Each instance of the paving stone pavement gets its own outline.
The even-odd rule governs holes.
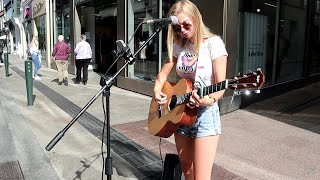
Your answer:
[[[4,67],[0,67],[0,163],[13,162],[19,162],[24,179],[102,179],[102,167],[106,154],[107,146],[101,146],[103,122],[104,118],[103,107],[104,100],[101,94],[70,128],[51,151],[45,151],[45,147],[55,135],[61,131],[100,90],[100,75],[92,71],[89,72],[89,79],[87,85],[73,83],[74,75],[69,75],[69,86],[57,85],[56,71],[43,66],[40,71],[43,80],[33,82],[33,87],[34,102],[32,106],[27,106],[26,86],[24,78],[24,60],[9,54],[9,77],[5,77]],[[223,134],[220,138],[218,149],[212,176],[216,179],[320,179],[320,145],[319,141],[320,125],[320,83],[317,82],[266,100],[255,103],[245,108],[226,114],[222,115],[222,122]],[[111,156],[113,160],[113,174],[112,179],[161,179],[162,163],[159,152],[159,138],[150,136],[147,131],[147,114],[151,98],[140,94],[118,88],[114,86],[111,88],[110,105],[111,142]],[[162,156],[167,153],[176,153],[172,137],[161,141]],[[101,152],[101,147],[103,147],[103,158]]]

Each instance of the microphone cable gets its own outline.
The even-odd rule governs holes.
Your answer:
[[[140,26],[146,22],[143,22],[139,23],[139,24],[130,38],[127,44],[129,44],[133,38]]]
[[[102,132],[101,145],[101,154],[103,163],[102,170],[101,179],[104,180],[105,162],[105,159],[103,150],[104,148],[103,149],[104,145],[104,136],[105,132],[106,120],[106,112],[104,100],[104,96],[102,96],[102,104],[104,116],[103,128]]]

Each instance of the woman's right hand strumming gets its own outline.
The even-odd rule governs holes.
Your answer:
[[[163,104],[167,103],[167,95],[160,91],[158,92],[154,92],[154,98],[156,102],[160,105],[165,105]]]

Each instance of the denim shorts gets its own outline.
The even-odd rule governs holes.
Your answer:
[[[195,122],[192,126],[189,127],[185,126],[181,126],[177,129],[177,133],[189,137],[194,138],[219,135],[221,134],[221,125],[220,114],[219,110],[218,103],[215,103],[211,106],[200,106],[198,110],[198,113],[197,118]]]

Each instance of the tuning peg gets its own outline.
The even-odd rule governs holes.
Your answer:
[[[261,71],[261,68],[257,68],[257,71]]]
[[[241,72],[238,73],[239,76],[243,76],[243,73]]]
[[[256,91],[255,89],[255,93],[258,94],[261,92],[258,88]]]
[[[248,96],[249,95],[252,93],[248,90],[247,90],[243,93]]]

